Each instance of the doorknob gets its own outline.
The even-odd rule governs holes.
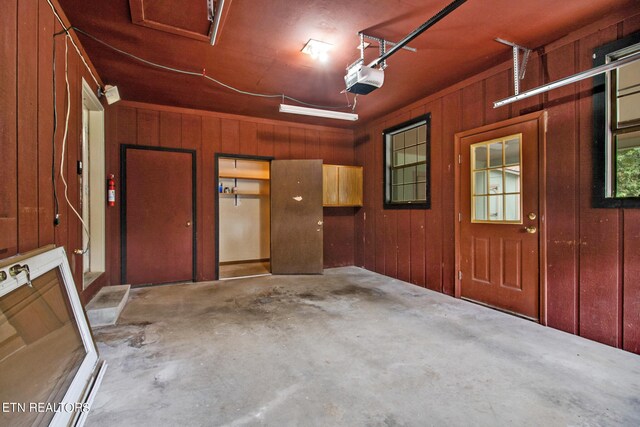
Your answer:
[[[191,221],[187,221],[186,223],[186,227],[190,227],[192,224],[192,222]]]
[[[537,227],[533,226],[529,227],[525,226],[525,231],[530,234],[535,234],[537,231]]]

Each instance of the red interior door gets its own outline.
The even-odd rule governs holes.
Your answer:
[[[194,212],[194,152],[186,150],[164,150],[125,146],[122,153],[123,159],[123,220],[124,236],[122,244],[123,249],[122,282],[134,285],[188,281],[194,280],[194,243],[195,235]]]
[[[535,119],[460,138],[461,163],[460,168],[460,247],[459,251],[460,273],[460,293],[461,297],[537,320],[540,312],[539,269],[539,250],[538,121]]]

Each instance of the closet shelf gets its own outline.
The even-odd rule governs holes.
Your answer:
[[[237,192],[235,193],[219,193],[219,195],[223,197],[244,196],[248,196],[259,197],[266,196],[270,195],[268,193],[248,192]]]
[[[219,178],[224,179],[232,179],[253,180],[268,180],[271,179],[267,176],[263,176],[239,175],[221,174],[223,173],[219,174]]]

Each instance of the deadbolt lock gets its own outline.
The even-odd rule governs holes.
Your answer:
[[[537,227],[533,226],[529,227],[525,227],[525,231],[530,234],[535,234],[537,231]]]
[[[528,214],[528,218],[531,220],[535,220],[537,217],[538,216],[534,213],[532,212]]]
[[[323,223],[322,219],[321,221],[320,219],[317,223],[317,225],[321,226]]]

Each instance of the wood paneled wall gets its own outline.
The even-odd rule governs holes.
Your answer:
[[[46,1],[30,0],[8,0],[3,2],[0,24],[0,153],[2,164],[0,171],[0,258],[5,258],[53,243],[66,249],[78,290],[82,289],[82,255],[73,255],[73,250],[82,246],[81,225],[64,200],[64,189],[59,175],[66,103],[65,88],[65,35],[53,36],[62,29]],[[92,87],[97,88],[73,46],[69,42],[68,57],[68,76],[70,87],[70,101],[69,130],[66,148],[64,170],[68,183],[68,195],[72,205],[79,210],[79,181],[76,169],[81,143],[81,83],[83,77]],[[54,114],[53,101],[53,62],[54,42],[56,55],[56,102],[58,131],[53,141]],[[52,177],[53,164],[60,211],[60,224],[54,227],[54,197]],[[85,302],[106,282],[103,276],[80,295]]]
[[[322,159],[326,163],[353,165],[354,161],[353,132],[348,130],[258,119],[207,112],[128,102],[121,102],[109,108],[107,124],[107,174],[114,173],[119,184],[120,171],[119,146],[125,144],[192,149],[196,150],[197,172],[197,247],[198,257],[196,280],[213,280],[215,276],[215,194],[216,190],[214,168],[216,153],[268,156],[278,159]],[[324,208],[324,261],[326,267],[354,265],[354,209]],[[114,285],[120,276],[120,222],[118,207],[107,209],[108,256],[110,263],[110,275]]]
[[[505,63],[468,80],[365,125],[356,131],[356,162],[365,167],[365,206],[356,214],[356,265],[450,295],[454,294],[454,134],[458,132],[497,122],[529,112],[544,109],[548,111],[547,153],[546,159],[547,263],[541,269],[547,280],[547,324],[552,327],[640,354],[640,209],[596,209],[591,207],[593,145],[591,79],[501,108],[493,109],[492,102],[511,95],[513,85],[510,64]],[[432,113],[431,180],[432,208],[428,210],[382,210],[382,130],[426,112]],[[640,15],[617,22],[601,22],[542,49],[531,57],[522,87],[531,88],[592,67],[592,54],[595,47],[640,29]]]

